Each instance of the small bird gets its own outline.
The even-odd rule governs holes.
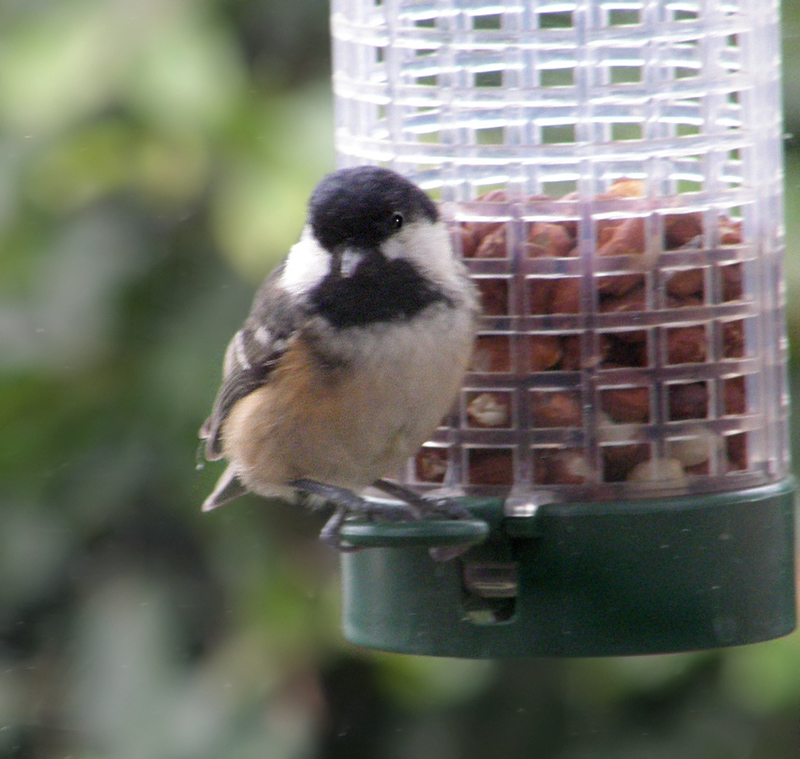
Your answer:
[[[211,413],[200,431],[207,460],[227,459],[228,467],[202,507],[206,512],[246,492],[291,500],[301,492],[324,500],[335,508],[320,537],[341,550],[349,549],[338,532],[349,514],[413,520],[438,514],[454,518],[471,516],[455,499],[432,500],[388,479],[422,444],[453,404],[471,357],[479,310],[476,292],[464,266],[452,249],[449,234],[432,200],[413,183],[391,170],[373,166],[340,169],[323,178],[310,197],[307,224],[289,254],[261,285],[242,328],[232,338],[225,353],[222,382]],[[371,485],[403,501],[402,505],[367,501],[358,494]]]

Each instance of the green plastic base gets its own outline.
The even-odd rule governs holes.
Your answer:
[[[372,548],[343,556],[343,625],[346,638],[355,644],[394,652],[451,657],[492,658],[515,656],[598,656],[664,653],[731,646],[764,641],[790,633],[795,625],[793,481],[732,493],[634,502],[548,505],[533,518],[504,518],[500,501],[468,501],[469,509],[492,525],[489,539],[460,558],[445,562],[432,561],[425,547]]]

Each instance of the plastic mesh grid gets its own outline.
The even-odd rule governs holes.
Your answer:
[[[455,410],[404,473],[405,480],[421,486],[458,486],[470,493],[516,492],[521,498],[598,499],[733,489],[780,479],[788,469],[782,281],[782,180],[777,3],[752,0],[532,0],[523,2],[334,0],[332,11],[337,147],[341,164],[379,163],[411,177],[438,199],[481,295],[485,312],[473,364]]]

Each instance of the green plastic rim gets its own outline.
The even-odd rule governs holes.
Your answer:
[[[468,545],[483,542],[489,534],[489,525],[480,519],[460,520],[431,519],[414,522],[371,522],[363,520],[347,521],[340,530],[341,537],[348,543],[357,548],[384,548],[418,546],[453,546]]]
[[[531,517],[504,517],[501,500],[463,500],[477,521],[426,520],[412,523],[346,523],[342,532],[347,540],[358,531],[368,543],[352,537],[354,545],[375,549],[342,554],[343,628],[347,641],[366,647],[406,654],[477,658],[521,656],[614,656],[671,653],[734,646],[774,639],[793,631],[796,621],[794,523],[794,481],[786,480],[771,485],[728,493],[628,502],[550,504]],[[482,533],[488,524],[492,532],[477,546],[445,561],[425,550],[437,530]],[[394,536],[393,551],[379,546],[380,534]],[[516,592],[497,594],[490,592],[502,581]],[[422,539],[415,547],[408,539],[410,532]]]

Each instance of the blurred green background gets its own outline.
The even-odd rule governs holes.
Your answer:
[[[198,509],[219,468],[197,469],[196,434],[215,393],[222,349],[248,308],[255,285],[296,239],[308,192],[333,163],[327,4],[308,0],[1,0],[0,5],[0,733],[0,759],[209,759],[530,757],[568,759],[796,759],[800,751],[800,636],[735,650],[687,655],[607,660],[476,662],[383,655],[357,650],[340,640],[335,558],[315,543],[321,517],[264,505],[253,497],[206,517]],[[800,43],[800,3],[786,0],[784,12],[789,313],[792,342],[800,343],[800,138]],[[800,366],[792,365],[796,399]]]

